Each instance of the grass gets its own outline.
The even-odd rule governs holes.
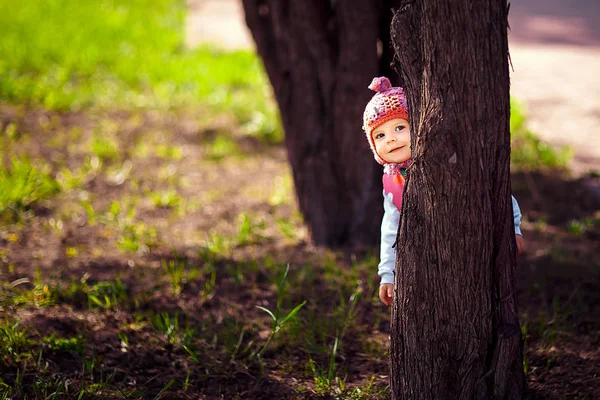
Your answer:
[[[121,306],[129,298],[120,279],[116,279],[115,281],[105,281],[97,282],[91,285],[86,285],[84,289],[87,295],[89,308],[99,307],[102,309],[113,309]]]
[[[210,313],[199,323],[187,305],[174,312],[159,311],[156,307],[144,302],[139,293],[135,302],[120,279],[91,282],[86,276],[74,281],[46,282],[47,291],[54,293],[52,304],[44,305],[55,312],[64,307],[100,316],[108,316],[123,327],[115,333],[115,346],[121,353],[128,353],[143,346],[159,353],[173,346],[177,359],[186,355],[196,366],[187,366],[185,382],[180,385],[194,388],[199,384],[197,368],[224,378],[243,370],[259,368],[259,375],[271,373],[275,354],[288,354],[294,357],[285,363],[293,362],[297,348],[303,348],[306,341],[322,341],[323,354],[313,351],[307,357],[313,357],[314,382],[318,382],[316,391],[325,397],[329,393],[348,398],[384,398],[385,388],[371,380],[363,386],[345,382],[344,374],[345,366],[336,359],[346,353],[342,345],[343,337],[349,332],[354,336],[365,329],[354,325],[357,321],[356,305],[360,291],[356,290],[346,302],[341,298],[334,301],[333,309],[326,314],[337,323],[317,325],[309,318],[320,307],[317,303],[300,300],[298,288],[313,284],[321,273],[319,264],[306,265],[300,270],[311,273],[298,274],[299,269],[266,259],[252,268],[250,261],[240,267],[265,276],[269,302],[256,302],[252,305],[257,311],[252,319],[244,319],[234,310],[224,310],[226,318]],[[5,370],[12,393],[22,393],[31,390],[38,395],[48,396],[55,392],[74,397],[81,393],[114,393],[123,389],[113,382],[115,377],[101,368],[101,358],[94,352],[98,344],[82,335],[68,335],[58,332],[44,336],[29,327],[22,327],[12,319],[7,319],[0,330],[3,334],[6,363]],[[182,289],[183,284],[209,292],[223,284],[223,272],[216,281],[216,269],[206,264],[196,273],[189,273],[194,268],[176,254],[172,262],[164,261],[157,274],[169,279],[159,279],[153,289],[173,301],[178,298],[187,303],[196,299],[196,293],[186,294]],[[50,369],[47,377],[41,375],[34,381],[19,382],[15,374],[22,368],[28,368],[24,361],[38,359],[42,364],[48,363]],[[52,368],[55,355],[67,352],[80,367],[69,375],[66,371],[57,374]],[[12,304],[22,307],[36,306],[32,294],[39,290],[23,284],[13,286],[15,297],[32,300]],[[355,266],[355,272],[366,277],[371,264]],[[127,314],[135,309],[146,310],[143,315],[133,321]],[[320,364],[327,359],[326,381],[318,381],[322,375]],[[176,386],[163,384],[152,393],[171,390]],[[214,297],[200,295],[201,301],[210,302]],[[238,248],[247,248],[248,244],[232,244]],[[329,337],[336,337],[333,351]],[[213,262],[220,264],[222,260],[219,255]],[[249,275],[243,278],[246,283],[253,278]],[[311,308],[310,313],[304,314],[304,308]],[[370,397],[374,393],[381,393],[380,397]],[[114,324],[109,324],[108,329],[115,329]],[[135,269],[137,275],[144,271]],[[256,317],[262,314],[268,319]],[[64,388],[64,382],[72,382]],[[284,368],[293,368],[291,363]],[[31,378],[31,371],[25,376]],[[265,336],[260,332],[270,332]]]
[[[588,232],[593,232],[600,227],[600,212],[596,212],[593,216],[584,218],[580,220],[573,219],[569,221],[568,225],[568,229],[570,233],[576,237],[580,237]]]
[[[289,265],[287,265],[281,281],[277,284],[277,295],[276,308],[274,312],[263,306],[255,306],[259,309],[267,313],[271,317],[272,321],[271,331],[265,343],[253,353],[253,357],[260,359],[277,333],[297,314],[306,303],[306,301],[303,301],[292,309],[287,315],[283,316],[281,314],[282,299],[289,271]]]
[[[172,288],[172,293],[175,295],[179,295],[181,292],[184,285],[187,281],[189,275],[186,270],[186,261],[176,257],[172,260],[162,260],[161,262],[163,269],[169,278]]]
[[[152,325],[154,326],[157,331],[161,333],[164,338],[171,343],[176,343],[177,338],[180,334],[179,319],[179,315],[175,314],[172,318],[168,313],[164,312],[163,313],[156,315]]]
[[[201,103],[213,110],[234,115],[243,127],[246,134],[258,137],[269,143],[279,143],[282,139],[280,126],[261,65],[256,55],[248,51],[226,52],[207,47],[191,50],[185,49],[183,22],[186,8],[184,0],[156,0],[150,7],[142,0],[80,2],[73,0],[59,0],[47,1],[42,4],[27,2],[15,7],[10,1],[1,0],[0,8],[0,98],[12,103],[36,105],[53,110],[79,110],[91,107],[128,109],[135,108],[186,108]],[[104,155],[114,155],[110,143],[102,139],[94,144]]]
[[[566,170],[569,162],[572,158],[573,152],[571,148],[567,146],[558,149],[548,143],[543,141],[533,132],[527,127],[527,120],[523,105],[511,98],[511,121],[510,119],[512,148],[511,157],[511,163],[514,169],[527,171],[549,169],[559,169]]]
[[[236,237],[236,241],[238,246],[242,246],[251,244],[259,242],[265,237],[259,233],[265,229],[265,223],[262,221],[254,221],[252,217],[247,213],[243,213],[238,216],[238,223],[239,229]]]
[[[56,291],[47,284],[40,282],[35,284],[33,289],[25,291],[15,290],[13,295],[11,298],[11,303],[17,306],[22,305],[32,306],[37,308],[50,306],[56,303]],[[9,286],[13,286],[21,282],[14,282]],[[29,280],[25,278],[20,280],[25,282]]]
[[[12,156],[8,162],[8,167],[4,166],[0,155],[0,213],[1,217],[0,222],[13,222],[23,217],[26,212],[50,198],[59,191],[59,186],[50,173],[48,166],[42,160],[38,160],[35,163],[28,158],[17,158],[17,156]]]
[[[86,342],[84,337],[80,334],[70,338],[65,338],[57,337],[55,333],[51,335],[43,338],[42,341],[50,350],[57,351],[70,351],[81,354],[85,348]]]
[[[0,357],[3,363],[12,364],[30,361],[32,355],[30,351],[31,343],[27,329],[21,329],[19,321],[15,322],[5,317],[4,321],[0,325],[0,350],[1,348]]]
[[[124,201],[113,201],[110,205],[107,211],[100,215],[105,227],[107,236],[116,236],[118,247],[124,251],[132,253],[139,252],[147,252],[152,247],[157,245],[159,240],[156,228],[150,226],[136,218],[138,199],[134,197],[132,198],[124,199]]]

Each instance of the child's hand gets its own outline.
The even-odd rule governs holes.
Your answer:
[[[519,235],[516,235],[516,239],[517,249],[519,254],[523,253],[525,250],[525,244],[523,236]]]
[[[379,290],[379,295],[380,299],[385,305],[390,306],[391,306],[392,302],[393,294],[394,287],[393,289],[393,284],[381,284]]]

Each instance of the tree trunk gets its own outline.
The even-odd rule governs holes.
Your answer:
[[[507,4],[505,0],[413,0],[403,2],[392,23],[392,37],[401,84],[407,92],[412,134],[413,164],[409,169],[400,227],[394,304],[392,311],[391,383],[393,399],[523,399],[525,389],[516,294],[516,253],[510,195],[509,164],[510,160],[508,43],[507,38]]]
[[[381,167],[375,163],[361,127],[364,107],[373,94],[367,87],[373,77],[391,73],[390,63],[392,52],[389,34],[389,26],[395,1],[373,0],[340,0],[334,1],[312,0],[242,0],[247,24],[250,28],[271,83],[280,110],[289,160],[291,164],[299,207],[310,230],[313,242],[318,245],[339,246],[376,243],[382,214],[381,179]],[[382,52],[378,54],[378,39]]]

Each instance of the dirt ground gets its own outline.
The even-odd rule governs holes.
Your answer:
[[[530,251],[520,264],[520,297],[523,323],[532,335],[526,346],[529,382],[533,398],[600,398],[600,391],[591,387],[600,387],[600,326],[595,315],[598,311],[600,282],[598,278],[599,237],[596,232],[582,241],[578,238],[569,239],[564,228],[572,218],[584,218],[598,211],[598,180],[573,180],[541,175],[519,174],[513,178],[513,186],[529,221],[526,231]],[[523,0],[511,3],[510,15],[511,91],[513,96],[525,105],[530,128],[543,139],[558,146],[570,146],[575,153],[570,166],[572,176],[576,177],[600,170],[600,35],[600,9],[593,0]],[[243,20],[243,11],[239,2],[234,0],[191,0],[188,22],[188,45],[194,46],[205,41],[218,43],[229,48],[253,48],[253,42]],[[546,326],[542,315],[554,315]],[[557,327],[569,319],[569,330]],[[548,231],[540,227],[547,222],[552,226]],[[556,330],[548,328],[556,324]]]
[[[167,142],[185,150],[181,159],[164,160],[153,155],[134,159],[130,180],[139,184],[115,184],[105,172],[94,176],[83,186],[98,215],[96,225],[75,204],[80,192],[67,192],[31,212],[28,224],[0,231],[0,282],[11,283],[0,288],[0,300],[9,306],[0,310],[0,317],[17,319],[32,339],[50,342],[32,350],[46,366],[42,371],[33,362],[27,370],[15,359],[0,367],[0,374],[6,385],[21,380],[22,389],[31,396],[37,381],[66,380],[71,387],[95,382],[95,398],[264,399],[331,399],[335,398],[386,399],[388,379],[389,315],[374,294],[377,283],[372,264],[364,264],[360,255],[333,254],[313,247],[305,241],[301,226],[293,228],[294,240],[275,228],[283,222],[297,220],[289,188],[283,195],[285,201],[272,201],[280,181],[289,175],[283,147],[258,145],[234,134],[243,157],[232,155],[218,161],[208,161],[206,152],[215,133],[185,115],[129,115],[119,113],[109,116],[121,128],[118,137],[122,157],[131,157],[139,143]],[[526,372],[531,399],[600,399],[600,225],[597,219],[600,201],[579,181],[551,172],[512,175],[512,186],[524,212],[523,228],[528,250],[519,260],[519,296]],[[116,233],[110,221],[102,222],[110,203],[132,197],[145,187],[159,188],[165,165],[173,165],[181,182],[194,182],[179,188],[182,204],[202,204],[180,215],[175,209],[154,207],[142,201],[136,208],[140,221],[159,230],[159,236],[147,251],[124,252],[116,247]],[[22,113],[9,106],[0,108],[0,126],[11,122],[28,133],[27,150],[52,162],[81,163],[81,155],[67,143],[86,143],[95,119],[82,114],[58,114],[32,110]],[[285,330],[273,349],[264,353],[262,368],[236,350],[264,342],[268,319],[255,305],[271,307],[278,302],[273,283],[278,262],[294,266],[283,307],[289,309],[304,299],[309,300],[295,330]],[[334,396],[332,391],[323,391],[322,381],[307,365],[327,366],[334,327],[325,328],[347,311],[343,302],[356,286],[343,291],[336,283],[358,285],[365,294],[357,303],[336,360],[338,373],[349,390],[372,388],[372,394]],[[83,135],[76,140],[64,135],[53,142],[42,139],[53,133],[53,126],[65,128],[82,127]],[[173,292],[173,276],[167,273],[168,262],[186,266],[179,294]],[[255,225],[241,242],[237,216],[250,212]],[[206,238],[209,232],[238,239],[230,250],[216,248],[218,240]],[[89,292],[106,294],[117,305],[97,307],[89,303]],[[86,346],[73,348],[51,338],[81,337]],[[162,321],[174,317],[180,319],[171,336]],[[354,282],[342,277],[358,268]],[[194,346],[195,360],[183,346]],[[61,229],[52,229],[52,222],[61,219]]]
[[[594,0],[521,0],[511,3],[509,17],[510,29],[509,36],[512,65],[511,90],[514,97],[525,105],[532,130],[542,138],[556,145],[567,145],[573,148],[575,154],[570,167],[575,176],[600,169],[600,72],[600,14],[600,8]],[[203,42],[213,42],[229,48],[253,48],[252,39],[244,22],[241,0],[189,0],[190,12],[187,22],[188,45],[193,46]]]

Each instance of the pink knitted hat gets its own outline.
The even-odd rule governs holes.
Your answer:
[[[408,114],[405,95],[402,87],[392,87],[390,80],[386,77],[375,77],[368,88],[377,92],[368,103],[365,109],[363,117],[363,129],[365,132],[376,161],[381,164],[386,164],[386,161],[380,158],[376,151],[374,141],[372,137],[372,131],[387,121],[397,118],[408,119]]]

